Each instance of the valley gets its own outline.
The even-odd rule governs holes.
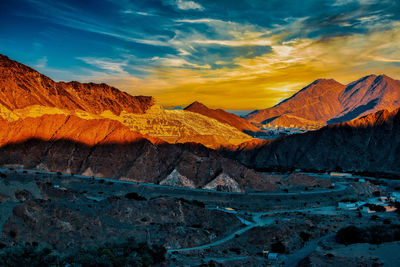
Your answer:
[[[358,186],[354,179],[370,179],[366,177],[357,177],[347,178],[328,175],[302,174],[296,175],[315,177],[314,183],[322,185],[328,180],[334,183],[333,187],[326,189],[313,187],[301,189],[294,185],[290,191],[249,193],[236,193],[182,188],[95,177],[53,172],[9,168],[0,170],[3,177],[0,181],[1,202],[0,207],[2,211],[0,241],[4,246],[11,242],[48,242],[55,250],[64,249],[73,250],[85,246],[128,235],[134,235],[138,241],[145,240],[151,244],[161,244],[167,248],[167,266],[186,264],[200,264],[212,261],[225,265],[236,264],[262,265],[268,263],[261,252],[279,241],[284,244],[285,252],[280,252],[279,261],[283,265],[292,266],[313,252],[320,243],[331,242],[335,232],[339,229],[348,225],[367,225],[389,219],[394,223],[398,223],[399,217],[393,213],[379,215],[375,221],[370,221],[370,215],[359,216],[357,212],[337,209],[338,200],[355,198],[360,201],[370,199],[375,191],[388,192],[400,185],[398,181],[390,180],[386,191],[367,181],[363,187]],[[74,242],[65,243],[62,238],[67,238]],[[61,237],[54,240],[54,231]],[[274,174],[285,179],[285,175]],[[100,231],[103,235],[95,235]]]
[[[92,262],[108,262],[106,266],[120,266],[115,262],[132,260],[139,266],[218,266],[335,266],[336,260],[342,264],[359,262],[367,266],[400,263],[399,257],[385,255],[381,246],[391,251],[400,249],[399,233],[400,115],[398,100],[399,81],[384,75],[370,75],[345,85],[330,79],[319,79],[273,107],[255,111],[243,118],[220,109],[214,109],[196,101],[182,109],[166,109],[150,96],[133,96],[106,84],[71,82],[57,82],[34,70],[5,56],[0,57],[0,265],[16,255],[24,254],[28,261],[43,261],[43,253],[58,263],[39,266],[72,266],[79,261],[82,266],[91,266]],[[131,252],[119,259],[122,248]],[[375,229],[387,229],[381,233]]]

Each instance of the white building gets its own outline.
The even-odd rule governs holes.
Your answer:
[[[392,192],[390,195],[390,201],[395,202],[400,202],[400,192]]]
[[[339,209],[348,210],[356,210],[358,208],[356,204],[357,203],[345,202],[340,202],[338,203],[338,207]]]

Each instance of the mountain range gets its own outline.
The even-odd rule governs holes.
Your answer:
[[[155,103],[153,96],[132,96],[108,85],[102,84],[71,82],[57,82],[22,64],[1,56],[0,61],[0,165],[64,172],[177,186],[222,190],[238,192],[276,189],[276,185],[259,172],[265,170],[283,170],[297,168],[308,170],[331,170],[399,172],[400,133],[399,106],[399,82],[383,75],[365,77],[346,86],[332,80],[317,80],[291,97],[272,108],[252,113],[245,119],[219,109],[214,110],[198,102],[194,102],[183,110],[167,110]],[[258,124],[270,124],[285,127],[305,125],[322,129],[268,140],[255,139],[248,135],[259,132]]]
[[[273,140],[261,140],[244,143],[237,149],[233,151],[225,151],[225,156],[230,157],[237,160],[246,166],[260,171],[273,170],[291,170],[298,169],[314,171],[341,171],[381,173],[393,173],[400,174],[400,108],[392,111],[383,110],[363,116],[355,120],[329,125],[315,131],[281,137]]]
[[[49,114],[70,115],[89,120],[95,119],[99,120],[106,119],[117,121],[126,126],[132,131],[137,132],[172,143],[196,142],[212,148],[217,148],[222,145],[237,145],[252,138],[235,127],[199,113],[180,110],[166,110],[155,102],[154,98],[150,96],[132,96],[115,88],[105,84],[70,82],[56,82],[29,67],[1,55],[0,60],[0,117],[8,121],[42,116]],[[248,123],[248,128],[252,126]]]
[[[344,85],[332,79],[320,79],[315,81],[298,92],[291,97],[270,108],[255,111],[245,117],[249,121],[255,123],[288,128],[298,128],[305,127],[314,128],[319,128],[324,125],[349,121],[356,118],[385,109],[389,111],[393,111],[400,106],[400,81],[396,80],[384,75],[369,75],[351,83]]]

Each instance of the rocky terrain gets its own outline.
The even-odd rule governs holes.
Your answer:
[[[309,254],[312,261],[321,262],[320,257],[328,253],[338,255],[336,251],[320,254],[324,250],[334,250],[342,247],[333,238],[336,232],[341,228],[355,224],[364,227],[389,221],[397,223],[399,218],[395,213],[381,214],[372,221],[369,214],[360,216],[357,211],[342,211],[335,208],[338,199],[345,198],[365,199],[382,190],[368,182],[364,183],[366,190],[357,191],[352,187],[358,183],[348,181],[344,178],[332,179],[336,182],[347,186],[318,192],[333,185],[324,176],[312,177],[302,173],[294,173],[280,177],[281,186],[285,186],[291,181],[301,187],[319,185],[315,192],[280,193],[261,195],[229,195],[175,188],[160,188],[100,178],[80,177],[76,175],[11,169],[1,169],[0,174],[0,249],[17,244],[30,244],[45,245],[59,254],[70,253],[76,250],[122,239],[128,236],[134,236],[137,242],[145,241],[151,245],[159,245],[167,248],[167,257],[163,265],[170,266],[185,265],[196,266],[216,260],[225,266],[243,265],[252,266],[263,266],[267,263],[261,251],[268,250],[279,253],[279,264],[294,266],[307,260]],[[175,170],[171,176],[180,176]],[[236,207],[227,211],[223,207]],[[388,190],[399,185],[391,184]],[[311,252],[304,255],[303,250]],[[241,200],[248,197],[249,201]],[[399,245],[392,245],[394,249]]]
[[[107,120],[90,120],[88,124],[83,120],[72,116],[68,117],[57,115],[46,115],[50,118],[30,118],[23,121],[19,121],[3,124],[2,132],[4,136],[0,139],[3,145],[0,151],[0,165],[15,166],[30,168],[65,172],[85,175],[154,183],[159,183],[165,179],[175,170],[192,182],[196,188],[200,188],[209,183],[222,173],[226,173],[240,185],[241,190],[273,190],[277,188],[256,172],[247,168],[233,160],[222,157],[218,152],[197,144],[190,143],[184,144],[168,144],[149,138],[153,143],[142,135],[130,131],[124,126],[115,121]],[[37,125],[38,127],[24,127],[28,125]]]
[[[0,55],[0,105],[10,110],[27,108],[26,107],[36,105],[50,107],[55,107],[60,109],[79,110],[94,114],[100,114],[107,109],[116,114],[120,114],[123,110],[130,113],[144,113],[148,108],[154,104],[154,99],[151,97],[137,96],[139,97],[132,96],[113,87],[103,84],[97,84],[91,83],[85,84],[77,82],[56,82],[34,70],[31,68],[10,59],[4,55]]]
[[[56,82],[34,70],[26,66],[1,55],[0,60],[0,117],[10,122],[22,119],[40,117],[44,115],[72,115],[88,121],[106,119],[117,121],[128,127],[132,131],[160,139],[170,143],[176,143],[197,142],[212,148],[217,148],[224,145],[236,145],[252,139],[250,136],[242,132],[233,126],[195,112],[187,112],[180,110],[166,110],[155,104],[155,100],[151,97],[139,96],[132,96],[113,87],[103,84],[71,82]],[[247,125],[252,126],[243,120]]]
[[[360,262],[365,265],[384,262],[381,252],[373,254],[357,247],[345,248],[335,237],[340,229],[355,224],[362,228],[399,224],[399,216],[393,212],[382,212],[377,215],[362,214],[360,210],[343,210],[337,208],[339,201],[367,201],[400,190],[399,181],[329,174],[328,171],[363,172],[396,176],[400,173],[400,111],[397,107],[399,82],[384,76],[368,76],[346,86],[331,80],[318,80],[275,107],[249,115],[250,122],[221,110],[213,110],[197,102],[182,110],[167,110],[156,104],[152,97],[132,96],[107,85],[56,82],[28,67],[0,55],[0,264],[8,250],[17,245],[48,246],[58,255],[134,236],[137,241],[160,246],[168,250],[162,266],[197,266],[216,262],[228,266],[263,266],[267,263],[263,250],[279,253],[277,264],[289,266],[305,266]],[[249,134],[257,134],[259,129],[251,123],[289,127],[302,125],[309,129],[322,128],[318,130],[267,140],[253,139]],[[400,246],[392,240],[386,246],[394,251]],[[353,248],[365,254],[351,255]],[[368,250],[379,250],[369,243]],[[112,256],[111,249],[101,252]],[[380,108],[388,109],[365,115]]]
[[[274,126],[290,128],[317,128],[324,125],[347,121],[384,109],[392,111],[400,107],[400,81],[396,80],[384,75],[369,75],[346,85],[341,84],[332,79],[328,80],[324,79],[317,80],[304,88],[291,97],[272,107],[262,110],[258,110],[248,115],[246,119],[251,122],[265,124],[270,126]]]
[[[380,172],[395,173],[400,171],[400,160],[398,156],[400,149],[400,113],[398,109],[391,112],[383,110],[348,122],[326,126],[319,130],[300,134],[282,137],[274,140],[261,141],[256,143],[252,142],[243,145],[236,151],[230,151],[225,154],[235,158],[247,166],[258,169],[293,169],[298,168],[306,170],[341,170],[359,172]]]
[[[7,179],[1,178],[0,183],[0,192],[2,192],[0,225],[1,229],[0,240],[2,247],[15,243],[29,242],[46,243],[58,251],[70,251],[80,247],[94,245],[134,236],[137,241],[177,248],[198,245],[219,237],[225,233],[239,228],[242,223],[233,215],[224,213],[220,211],[206,209],[197,203],[169,197],[160,197],[149,199],[130,193],[128,186],[121,187],[117,184],[78,180],[70,177],[60,177],[49,175],[8,174]]]
[[[44,141],[69,140],[78,142],[90,146],[98,144],[105,144],[110,143],[121,144],[143,140],[149,140],[156,144],[164,141],[132,131],[127,127],[116,121],[108,119],[97,119],[87,120],[71,115],[60,115],[45,115],[35,118],[30,117],[10,122],[0,118],[1,125],[0,132],[0,147],[9,144],[21,143],[30,139],[39,139]]]

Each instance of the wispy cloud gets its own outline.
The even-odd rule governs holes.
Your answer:
[[[301,7],[294,7],[291,0],[271,1],[258,0],[244,1],[226,1],[223,9],[219,1],[211,0],[107,1],[98,1],[95,5],[82,1],[20,0],[30,3],[30,12],[20,9],[18,15],[33,21],[39,21],[37,28],[52,32],[27,42],[31,48],[33,41],[39,40],[43,47],[37,48],[37,58],[31,60],[39,69],[56,76],[87,81],[107,82],[135,94],[155,95],[163,105],[183,105],[194,100],[200,100],[211,106],[235,109],[250,108],[263,108],[272,105],[318,77],[335,78],[344,83],[368,73],[385,73],[399,78],[400,24],[400,2],[393,0],[303,0]],[[57,70],[66,60],[69,64],[71,71]],[[42,52],[47,49],[54,49],[45,59]],[[69,40],[62,35],[66,32],[76,37]],[[60,39],[64,42],[62,46],[52,41]]]
[[[126,67],[128,62],[126,60],[122,61],[119,61],[107,58],[103,58],[83,57],[78,57],[77,59],[81,60],[87,64],[91,65],[100,69],[108,71],[112,73],[113,74],[124,74],[128,73],[124,70],[124,67]]]
[[[149,12],[136,11],[129,9],[125,9],[127,10],[121,10],[121,13],[124,14],[134,14],[144,16],[155,16],[155,14],[147,13]]]
[[[186,0],[176,0],[175,3],[178,8],[182,10],[204,10],[204,7],[198,3],[194,1]]]

